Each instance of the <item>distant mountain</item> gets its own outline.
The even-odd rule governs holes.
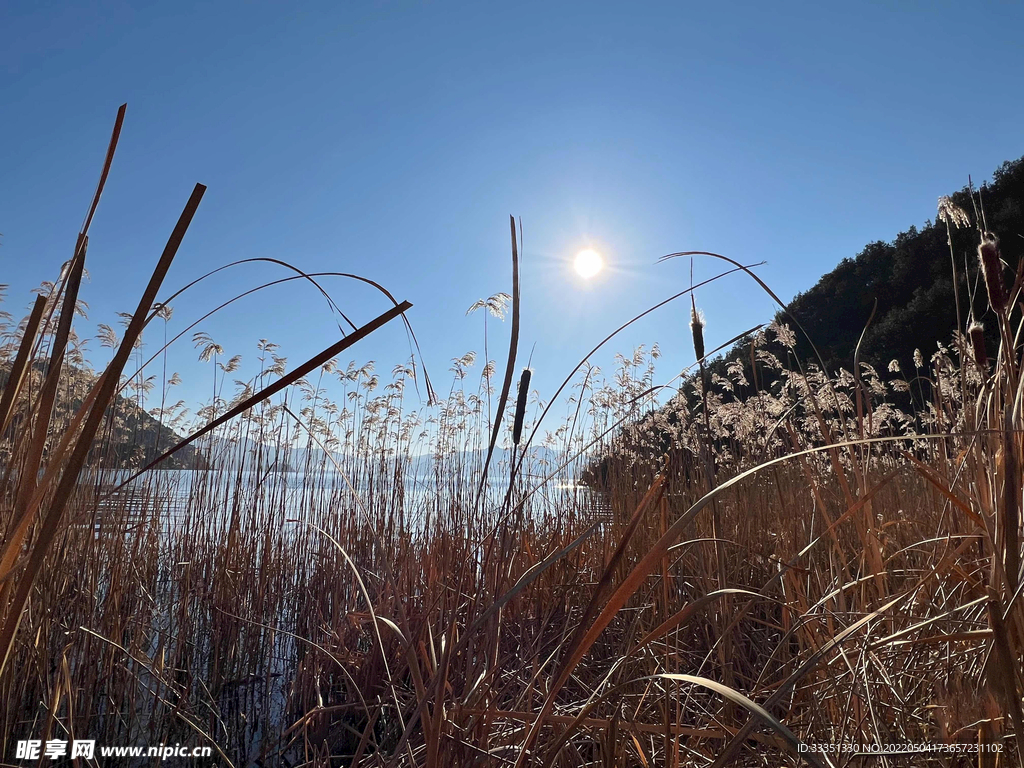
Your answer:
[[[141,467],[178,443],[183,437],[128,398],[117,395],[107,414],[93,451],[98,461],[108,468],[125,469]],[[69,366],[69,374],[63,377],[54,406],[51,428],[55,433],[63,429],[80,407],[96,378],[95,374],[81,367]],[[160,465],[165,469],[206,469],[206,463],[193,446],[187,446]],[[36,382],[29,388],[33,394],[37,393],[43,377],[43,368],[39,367],[30,372]],[[0,390],[6,385],[9,369],[0,366]],[[19,417],[17,413],[10,429],[18,429]]]
[[[554,471],[565,459],[565,453],[540,446],[529,448],[530,461],[524,465],[525,471],[543,468],[548,471]],[[482,468],[486,459],[487,449],[477,449],[477,450],[457,452],[456,459],[461,465],[470,468]],[[495,448],[489,466],[489,474],[499,474],[503,468],[507,473],[511,463],[512,452],[508,449],[502,448]],[[434,456],[427,454],[412,457],[411,468],[418,473],[430,472],[434,465]]]
[[[112,410],[112,418],[108,418],[108,426],[104,433],[104,465],[115,468],[140,468],[180,442],[183,438],[152,415],[125,398],[118,396]],[[159,465],[159,469],[205,469],[209,465],[194,445],[189,445],[174,454]]]

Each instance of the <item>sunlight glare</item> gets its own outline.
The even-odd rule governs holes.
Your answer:
[[[598,273],[603,268],[603,262],[601,256],[594,250],[587,249],[582,251],[575,257],[574,266],[578,274],[584,278],[589,279]]]

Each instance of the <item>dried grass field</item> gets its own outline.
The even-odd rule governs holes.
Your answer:
[[[415,323],[415,308],[380,289],[383,312],[304,364],[289,363],[275,344],[260,342],[260,374],[187,416],[149,369],[136,370],[138,343],[170,316],[165,276],[206,188],[197,185],[119,339],[111,330],[112,359],[102,372],[88,369],[74,326],[92,218],[116,148],[122,111],[77,249],[25,318],[10,318],[0,340],[0,755],[11,761],[17,739],[94,739],[104,744],[210,744],[219,765],[428,766],[1020,765],[1024,636],[1020,550],[1024,409],[1020,271],[1005,269],[995,237],[978,229],[974,261],[1001,343],[994,348],[972,317],[932,356],[915,355],[915,369],[832,371],[792,354],[802,329],[785,316],[750,332],[753,371],[735,363],[725,376],[710,372],[694,289],[681,290],[660,312],[663,333],[695,346],[695,366],[680,379],[658,379],[655,348],[634,350],[606,374],[582,360],[544,403],[517,381],[520,286],[514,221],[512,289],[473,308],[510,319],[512,341],[506,362],[457,358],[448,383],[430,382],[415,359],[383,379],[370,366],[342,365],[340,359],[372,357],[373,332],[387,323]],[[133,472],[108,468],[125,409],[161,402],[157,415],[210,465],[193,471],[165,471],[148,455]],[[916,755],[865,757],[800,747],[843,743],[935,746]],[[969,234],[978,221],[946,200],[939,216],[946,226]],[[233,361],[211,338],[196,335],[200,353],[228,374]],[[752,278],[751,268],[712,254],[727,280]],[[671,390],[673,410],[655,409]]]

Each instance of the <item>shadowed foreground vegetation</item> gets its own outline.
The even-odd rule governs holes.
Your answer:
[[[372,331],[410,309],[401,302],[303,366],[267,365],[228,402],[212,404],[194,444],[214,455],[212,472],[146,472],[129,483],[103,459],[103,434],[115,392],[135,376],[128,362],[144,327],[164,308],[161,282],[205,190],[198,185],[106,370],[92,387],[69,425],[51,421],[56,393],[76,373],[66,354],[92,214],[56,285],[2,351],[12,374],[0,405],[3,446],[0,572],[0,751],[12,761],[16,739],[95,739],[101,744],[211,744],[223,765],[508,766],[864,765],[865,757],[800,751],[799,743],[970,745],[1002,750],[958,756],[940,752],[890,759],[889,765],[1019,765],[1024,618],[1020,598],[1021,420],[1020,281],[1003,271],[994,240],[980,248],[997,347],[974,327],[885,381],[868,365],[829,375],[813,364],[793,369],[773,350],[795,348],[798,330],[780,321],[750,334],[756,360],[776,374],[764,387],[735,365],[717,378],[698,364],[674,417],[644,417],[655,405],[654,353],[638,350],[607,377],[584,363],[568,375],[565,389],[545,405],[512,388],[519,306],[513,229],[512,351],[501,385],[489,360],[474,383],[471,355],[455,360],[447,394],[423,408],[411,387],[433,392],[417,365],[399,366],[383,387],[371,366],[339,368],[333,360],[353,344],[372,350]],[[595,457],[607,454],[600,492],[582,493],[571,483]],[[957,206],[944,213],[966,235],[974,221]],[[896,408],[894,394],[919,393],[913,413]],[[664,311],[686,318],[691,307],[685,292]],[[694,310],[694,341],[704,358],[701,321]],[[726,397],[729,388],[750,387],[749,397]],[[497,298],[483,309],[501,314],[507,302]]]

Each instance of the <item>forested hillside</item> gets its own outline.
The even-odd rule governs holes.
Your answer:
[[[927,357],[936,350],[938,343],[949,344],[959,317],[954,305],[959,297],[961,332],[972,318],[982,322],[994,348],[997,337],[995,324],[986,320],[991,314],[980,278],[977,250],[979,239],[978,224],[999,237],[1007,284],[1011,284],[1024,252],[1024,158],[1002,164],[991,181],[972,193],[967,187],[949,196],[954,203],[971,217],[969,226],[950,224],[952,255],[945,221],[928,222],[920,229],[913,225],[890,242],[878,241],[868,244],[857,256],[845,259],[811,288],[795,297],[777,319],[790,325],[797,334],[796,354],[804,362],[818,362],[812,348],[797,326],[801,326],[812,340],[829,374],[840,368],[852,371],[857,341],[864,332],[859,359],[883,372],[890,361],[896,358],[904,370],[913,370],[913,354],[917,348]],[[747,340],[710,365],[712,371],[722,376],[729,362],[742,361],[750,381],[751,342]],[[772,380],[772,370],[759,370],[757,380],[762,386]],[[780,344],[773,351],[785,353]]]

